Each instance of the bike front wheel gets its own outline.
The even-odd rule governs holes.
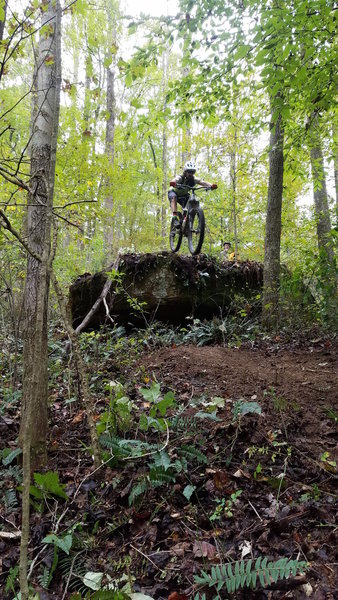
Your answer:
[[[177,252],[181,246],[183,233],[182,230],[182,217],[181,213],[178,213],[177,217],[173,217],[171,221],[169,240],[172,252]]]
[[[188,237],[188,244],[189,250],[192,255],[195,255],[199,253],[202,247],[204,239],[205,227],[205,219],[203,210],[200,208],[196,208],[191,211],[189,222]]]

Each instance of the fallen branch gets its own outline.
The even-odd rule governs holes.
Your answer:
[[[108,294],[112,285],[113,281],[111,278],[107,278],[106,282],[99,297],[94,304],[81,323],[75,328],[75,333],[78,334],[87,326],[98,309],[101,303],[104,301]],[[119,254],[112,266],[112,270],[117,270],[119,265],[120,259]]]

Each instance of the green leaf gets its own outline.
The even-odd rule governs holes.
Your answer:
[[[164,399],[159,400],[156,405],[157,410],[160,412],[161,416],[165,415],[167,410],[169,407],[173,407],[175,404],[175,397],[173,393],[174,392],[169,392],[162,398]]]
[[[2,462],[4,466],[8,466],[18,455],[22,454],[22,449],[20,448],[13,449],[15,450],[9,452],[2,460]]]
[[[50,471],[44,474],[38,473],[34,473],[34,479],[37,485],[39,486],[46,492],[64,499],[69,499],[64,490],[65,485],[59,483],[59,478],[58,473]]]
[[[157,468],[158,467],[163,467],[166,472],[171,465],[171,460],[168,454],[163,450],[159,454],[155,455],[154,462]]]
[[[243,58],[248,54],[251,49],[251,45],[242,45],[238,47],[236,52],[235,53],[234,58],[235,60],[239,60]]]
[[[133,99],[130,101],[130,105],[137,109],[142,107],[142,101],[141,103],[139,99]]]
[[[108,69],[112,63],[112,55],[107,56],[104,60],[103,63],[103,64],[106,69]]]
[[[160,384],[158,383],[153,383],[150,389],[148,388],[141,388],[140,392],[145,400],[149,402],[154,403],[159,399],[160,395]]]
[[[190,499],[196,488],[196,487],[192,485],[188,485],[184,488],[183,493],[184,497],[185,496],[188,501],[190,501]]]
[[[61,538],[60,538],[54,534],[50,534],[45,537],[42,541],[43,543],[48,544],[52,544],[56,546],[66,553],[69,556],[69,552],[72,545],[73,538],[71,534],[69,534]]]
[[[99,590],[101,586],[102,580],[104,573],[102,572],[93,572],[89,571],[83,576],[82,580],[85,586],[93,590]]]

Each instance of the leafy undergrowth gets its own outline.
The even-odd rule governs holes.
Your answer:
[[[337,348],[326,338],[286,341],[281,338],[258,343],[204,346],[180,344],[175,333],[167,332],[166,347],[131,336],[127,338],[115,331],[111,335],[91,334],[84,335],[84,348],[91,373],[91,386],[104,462],[98,470],[93,471],[85,413],[77,396],[76,377],[62,351],[62,334],[51,347],[51,365],[49,462],[44,473],[36,474],[31,490],[32,507],[30,551],[32,587],[41,599],[122,598],[169,600],[229,598],[277,599],[286,598],[335,598],[335,509],[337,405]],[[1,453],[1,497],[0,548],[2,565],[1,598],[12,599],[17,591],[20,517],[20,471],[17,445],[19,392],[8,392],[0,413]]]

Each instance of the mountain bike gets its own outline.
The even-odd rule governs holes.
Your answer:
[[[171,221],[169,241],[170,241],[170,247],[173,252],[177,252],[180,248],[183,236],[187,237],[189,250],[192,255],[197,255],[201,250],[204,241],[205,225],[205,216],[195,192],[202,189],[208,191],[212,189],[211,187],[192,187],[180,184],[175,187],[187,190],[187,196],[181,199],[183,214],[178,212],[176,217],[174,216]]]

